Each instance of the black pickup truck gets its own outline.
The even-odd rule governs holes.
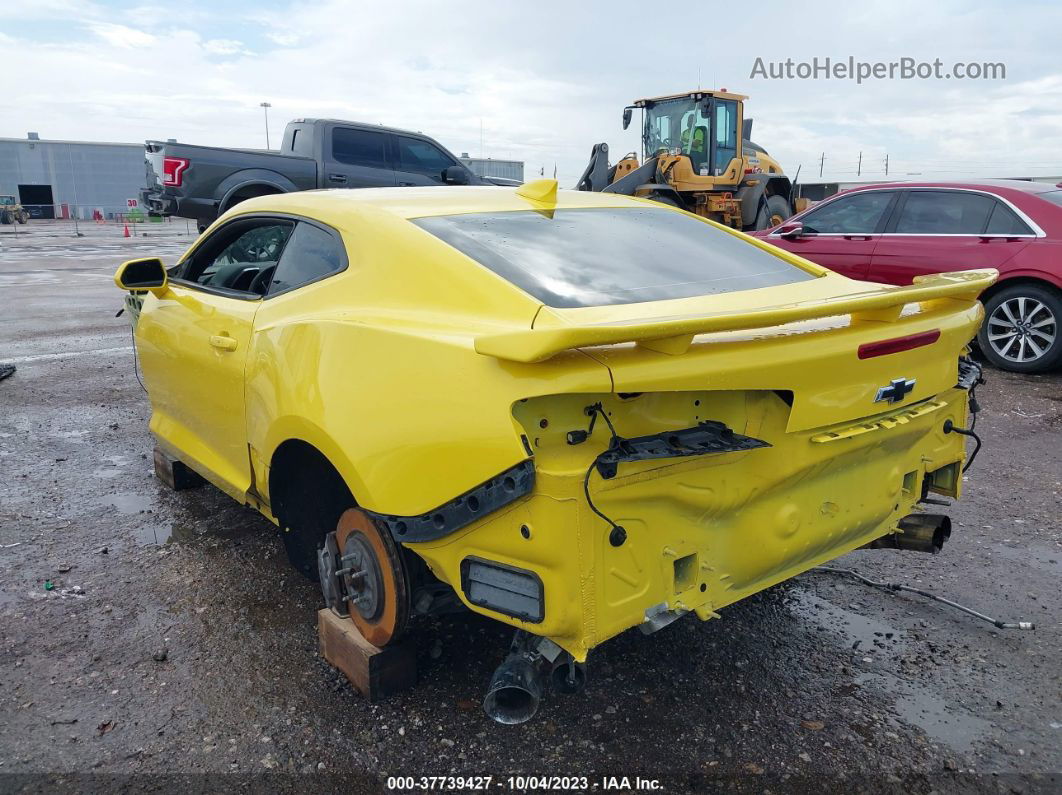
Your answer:
[[[419,133],[373,125],[329,119],[296,119],[287,124],[280,151],[210,147],[171,142],[147,141],[148,185],[142,193],[143,203],[152,214],[194,218],[201,229],[238,202],[260,195],[323,188],[352,188],[431,185],[517,185],[513,180],[477,176],[434,139]]]

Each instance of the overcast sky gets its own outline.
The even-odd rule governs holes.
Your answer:
[[[0,137],[23,137],[32,129],[45,138],[139,142],[154,137],[214,145],[265,147],[261,102],[268,99],[274,148],[289,117],[323,116],[381,123],[428,132],[454,152],[525,160],[527,178],[556,167],[563,186],[574,183],[596,141],[608,141],[615,156],[638,146],[636,134],[621,131],[621,108],[638,97],[721,86],[751,96],[745,113],[755,119],[753,139],[779,159],[790,175],[801,165],[801,181],[818,178],[820,155],[826,153],[824,176],[854,180],[860,150],[865,178],[882,178],[885,154],[890,157],[890,177],[1062,175],[1062,4],[1051,0],[1006,2],[898,0],[874,4],[759,1],[747,6],[711,3],[672,5],[641,2],[413,2],[205,2],[193,0],[158,5],[77,0],[19,0],[0,4],[0,46],[5,77],[0,93]],[[941,60],[946,73],[954,63],[1004,63],[1006,79],[769,80],[750,76],[756,63],[851,57],[861,61]]]

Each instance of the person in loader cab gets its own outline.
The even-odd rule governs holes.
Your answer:
[[[695,172],[699,172],[701,166],[706,165],[707,157],[707,147],[706,143],[707,135],[705,126],[694,126],[695,122],[692,118],[689,125],[681,134],[681,145],[683,153],[689,155]]]

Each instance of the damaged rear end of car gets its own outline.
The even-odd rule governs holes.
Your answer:
[[[863,285],[832,274],[650,302],[608,302],[542,307],[531,328],[476,336],[475,350],[503,364],[541,364],[562,352],[578,350],[608,368],[612,390],[598,393],[572,392],[529,396],[513,403],[512,415],[529,453],[525,493],[446,537],[409,545],[475,609],[544,639],[556,658],[582,664],[590,649],[632,626],[651,632],[690,612],[707,621],[727,605],[862,546],[938,551],[951,530],[947,518],[919,512],[929,493],[959,497],[965,451],[961,430],[967,427],[969,392],[980,376],[979,368],[963,357],[983,315],[975,296],[996,278],[993,271],[928,276],[908,288]],[[535,644],[518,638],[507,666],[535,658]],[[496,707],[487,711],[502,721],[508,713]]]

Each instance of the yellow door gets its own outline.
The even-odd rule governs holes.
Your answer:
[[[144,304],[137,327],[137,346],[144,378],[153,405],[151,429],[164,444],[182,452],[181,457],[230,494],[241,498],[251,485],[247,446],[244,389],[244,372],[254,317],[261,302],[259,297],[222,295],[174,282],[160,299],[149,298]]]

